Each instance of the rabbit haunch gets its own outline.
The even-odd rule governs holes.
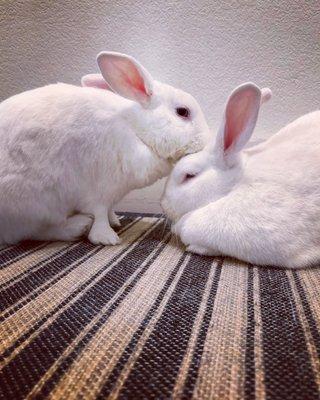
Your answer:
[[[24,239],[51,240],[72,240],[89,231],[89,241],[99,244],[116,244],[120,240],[110,225],[119,225],[113,210],[113,205],[131,190],[149,185],[170,172],[172,161],[185,154],[197,151],[205,145],[209,130],[198,103],[187,93],[153,80],[148,72],[134,58],[120,54],[103,52],[98,57],[98,64],[107,85],[102,85],[99,79],[87,87],[80,87],[64,84],[54,84],[22,93],[6,100],[0,104],[0,243],[15,243]],[[177,106],[190,109],[191,119],[182,119],[176,112]]]
[[[185,157],[177,163],[168,180],[162,204],[166,212],[175,222],[173,229],[181,238],[188,250],[199,254],[216,255],[228,255],[258,265],[272,265],[290,268],[305,267],[320,264],[320,111],[313,112],[298,119],[282,129],[267,141],[249,149],[243,149],[250,138],[256,123],[260,105],[261,91],[254,84],[245,84],[236,89],[228,100],[221,127],[215,140],[202,151]]]

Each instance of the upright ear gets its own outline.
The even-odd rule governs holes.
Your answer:
[[[244,147],[249,140],[255,127],[261,102],[261,92],[259,88],[252,83],[245,83],[235,89],[230,96],[227,102],[222,123],[218,133],[214,150],[228,165],[232,164],[240,150]]]
[[[81,79],[81,86],[86,87],[91,87],[98,88],[106,90],[112,91],[111,87],[109,86],[101,74],[90,74],[83,76]]]
[[[144,106],[148,106],[150,102],[153,90],[153,81],[147,70],[132,57],[123,54],[112,52],[100,52],[97,57],[97,61],[103,77],[113,90],[120,95],[127,98],[138,102]]]

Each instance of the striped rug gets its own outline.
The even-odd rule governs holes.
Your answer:
[[[0,249],[0,354],[0,399],[7,399],[167,399],[279,399],[320,400],[320,269],[297,271],[289,271],[273,268],[259,268],[226,258],[203,257],[186,253],[171,234],[162,217],[125,214],[121,216],[122,225],[119,231],[122,241],[121,245],[113,247],[95,246],[86,241],[74,243],[27,243]]]

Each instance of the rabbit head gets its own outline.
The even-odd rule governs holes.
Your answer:
[[[239,181],[243,173],[242,150],[249,140],[255,127],[261,103],[272,97],[270,89],[260,89],[252,83],[246,83],[235,89],[231,94],[226,105],[222,122],[215,140],[207,145],[202,151],[185,157],[177,163],[168,179],[161,204],[165,212],[173,221],[177,221],[183,215],[202,206],[226,196]]]
[[[193,153],[202,149],[209,140],[210,134],[208,126],[198,103],[190,94],[166,84],[154,80],[146,69],[131,56],[113,52],[102,52],[96,57],[102,75],[90,74],[82,78],[82,86],[95,87],[112,91],[121,96],[133,102],[123,112],[123,117],[130,122],[140,140],[157,154],[161,158],[174,161],[189,153]]]

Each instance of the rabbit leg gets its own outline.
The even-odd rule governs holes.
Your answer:
[[[106,207],[100,206],[102,207],[98,207],[93,211],[94,221],[88,236],[89,241],[94,244],[105,245],[115,245],[120,243],[120,238],[116,233],[111,227],[107,215],[108,215],[108,211]]]
[[[121,225],[120,221],[118,217],[115,213],[113,209],[111,209],[108,214],[109,222],[112,227],[120,227]]]
[[[64,223],[57,225],[53,225],[46,228],[42,230],[38,233],[31,238],[37,240],[60,241],[73,241],[78,239],[83,236],[88,232],[93,221],[90,216],[81,214],[77,214],[68,218]]]

